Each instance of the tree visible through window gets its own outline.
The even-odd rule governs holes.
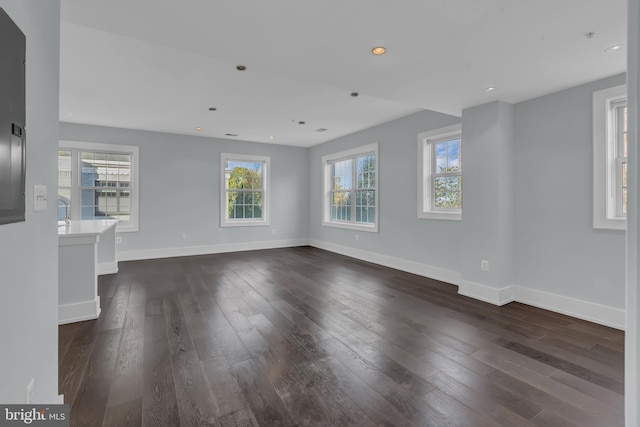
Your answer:
[[[331,220],[361,223],[375,223],[376,189],[376,158],[374,154],[369,154],[362,156],[331,163],[331,181],[333,185],[331,192]],[[356,186],[354,186],[354,174]]]
[[[269,158],[256,157],[230,154],[223,154],[222,158],[223,180],[223,197],[222,226],[237,225],[266,225],[267,217],[266,212],[267,202],[266,193],[267,189],[266,180]]]
[[[247,219],[262,218],[262,163],[254,163],[227,161],[226,174],[229,176],[227,184],[227,217],[235,219]]]
[[[463,143],[460,123],[418,134],[418,157],[417,214],[419,218],[449,220],[460,220],[462,215],[463,200],[462,185],[462,150]]]
[[[377,144],[371,144],[366,146],[330,155],[323,157],[324,189],[324,198],[323,205],[324,211],[323,224],[338,227],[360,229],[377,232],[377,201],[378,157]]]
[[[433,158],[434,162],[433,184],[434,192],[434,209],[462,209],[462,182],[461,159],[461,138],[452,139],[433,143],[432,145],[434,152]]]

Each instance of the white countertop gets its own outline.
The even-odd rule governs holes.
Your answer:
[[[68,226],[65,224],[58,225],[58,232],[59,242],[61,239],[66,240],[70,238],[85,237],[97,237],[116,225],[118,221],[116,220],[72,220]]]

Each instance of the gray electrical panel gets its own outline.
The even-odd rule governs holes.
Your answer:
[[[25,173],[26,169],[25,124],[25,53],[26,39],[24,34],[2,8],[0,8],[0,224],[25,221]]]

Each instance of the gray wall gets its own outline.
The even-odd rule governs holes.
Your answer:
[[[490,201],[501,205],[476,219],[467,209],[461,221],[416,219],[416,137],[418,133],[460,122],[460,118],[425,111],[310,148],[309,238],[418,262],[461,273],[465,279],[497,288],[516,285],[624,309],[625,234],[620,231],[594,230],[592,226],[592,91],[625,83],[623,74],[511,106],[503,103],[494,103],[469,109],[462,119],[465,148],[464,197],[482,211]],[[380,233],[369,233],[321,226],[321,156],[376,141],[380,141]],[[499,153],[498,162],[477,160],[483,140],[486,155]],[[491,272],[479,272],[479,262],[485,252],[490,258]],[[498,167],[493,173],[485,166],[487,162]],[[492,124],[488,127],[482,118],[485,113]],[[502,169],[497,165],[512,162]],[[505,178],[512,177],[512,182],[504,183]]]
[[[520,103],[515,106],[515,177],[516,281],[518,285],[624,309],[625,305],[625,231],[594,230],[592,226],[593,203],[592,106],[592,92],[625,83],[625,75],[619,75]]]
[[[118,246],[118,251],[139,251],[221,244],[296,239],[306,239],[308,223],[308,190],[307,149],[222,139],[217,139],[64,123],[60,123],[60,139],[114,144],[135,145],[140,147],[140,211],[139,232],[119,233],[123,241]],[[220,227],[220,156],[221,152],[271,156],[271,225],[267,227]],[[187,233],[188,239],[180,240],[181,233]]]
[[[459,261],[461,221],[417,219],[417,135],[423,132],[459,123],[460,118],[429,111],[424,111],[359,132],[310,148],[309,180],[310,208],[309,238],[369,251],[456,271],[460,271]],[[322,226],[322,181],[321,156],[379,141],[379,233],[373,233]],[[357,233],[360,240],[354,240]]]
[[[465,280],[497,288],[504,288],[513,284],[514,239],[513,176],[512,160],[513,156],[513,105],[497,101],[463,110],[462,116],[463,158],[463,205],[461,247],[461,272]],[[480,268],[481,259],[489,262],[489,270],[483,272]]]
[[[25,403],[25,386],[34,377],[36,402],[55,403],[57,398],[57,362],[58,358],[57,325],[57,250],[56,205],[50,202],[46,212],[33,213],[33,184],[47,184],[49,201],[56,199],[57,186],[56,177],[57,173],[56,154],[58,127],[59,46],[59,25],[60,3],[54,0],[44,2],[0,0],[0,5],[25,33],[27,42],[26,63],[27,192],[26,222],[0,226],[0,338],[2,342],[0,353],[0,403]]]

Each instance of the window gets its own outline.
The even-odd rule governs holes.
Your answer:
[[[594,160],[594,228],[617,229],[626,229],[627,201],[627,115],[626,86],[622,85],[593,93],[593,138]]]
[[[252,226],[269,225],[269,181],[270,157],[251,156],[236,154],[228,154],[222,153],[221,158],[221,227],[236,226]]]
[[[378,232],[378,144],[377,143],[322,157],[323,179],[324,184],[323,199],[323,225],[374,232]]]
[[[118,219],[117,232],[138,231],[138,196],[137,192],[138,170],[138,147],[132,146],[65,141],[59,143],[58,160],[58,220],[62,221],[68,218],[73,220]]]
[[[461,125],[456,125],[418,134],[418,217],[422,218],[456,220],[460,220],[462,211],[462,148]]]

